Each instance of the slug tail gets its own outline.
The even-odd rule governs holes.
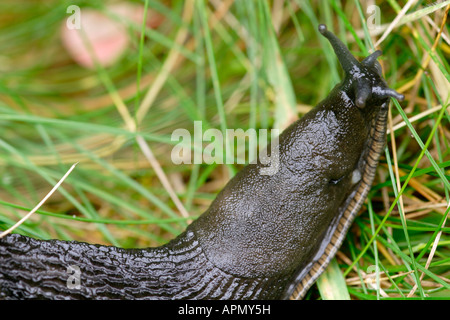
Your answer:
[[[228,274],[217,268],[206,258],[193,232],[187,231],[164,246],[144,249],[123,249],[110,246],[103,246],[71,241],[47,240],[38,240],[16,234],[11,234],[0,240],[0,300],[19,299],[54,299],[59,300],[78,299],[147,299],[156,300],[179,299],[274,299],[280,296],[289,279],[241,278]]]

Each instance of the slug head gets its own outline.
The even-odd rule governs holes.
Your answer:
[[[382,76],[382,69],[377,59],[382,53],[379,49],[360,62],[354,58],[345,45],[334,34],[330,32],[324,24],[320,24],[318,29],[321,34],[328,39],[333,48],[338,59],[345,73],[345,78],[342,85],[344,90],[350,95],[351,99],[355,101],[356,106],[361,109],[371,105],[379,106],[383,104],[388,98],[392,97],[400,101],[404,99],[403,95],[388,87]]]
[[[279,137],[278,152],[279,169],[274,175],[261,175],[259,170],[266,165],[260,163],[248,165],[235,176],[219,194],[205,213],[189,227],[196,235],[209,261],[224,272],[245,278],[266,277],[276,277],[290,274],[310,264],[312,257],[326,244],[330,229],[338,223],[337,219],[358,186],[367,179],[365,166],[369,150],[376,159],[380,154],[373,154],[371,143],[371,133],[380,116],[385,119],[389,97],[400,99],[404,97],[388,87],[381,75],[381,68],[376,60],[380,53],[376,52],[359,63],[341,42],[322,25],[318,29],[331,43],[346,74],[344,81],[333,89],[328,96],[313,109],[286,129]]]

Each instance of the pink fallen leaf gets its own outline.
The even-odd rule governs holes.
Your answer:
[[[61,36],[62,44],[74,61],[80,65],[87,68],[94,68],[96,60],[102,67],[108,67],[115,63],[123,54],[127,48],[130,40],[127,30],[127,20],[133,21],[133,23],[142,24],[143,14],[143,7],[125,3],[110,6],[108,9],[111,13],[124,18],[123,21],[110,17],[106,14],[96,10],[88,8],[79,10],[78,16],[69,16],[70,22],[74,22],[74,19],[80,19],[76,23],[74,28],[70,26],[68,20],[65,20],[61,29]],[[149,14],[150,20],[146,22],[152,27],[160,24],[162,20],[160,15]]]

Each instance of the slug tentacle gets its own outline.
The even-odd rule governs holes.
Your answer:
[[[381,50],[377,50],[371,54],[367,57],[361,61],[361,65],[362,64],[366,66],[375,66],[375,65],[379,66],[378,72],[379,70],[379,75],[381,75],[381,67],[376,59],[382,55],[382,51]]]
[[[366,101],[370,98],[372,93],[372,89],[368,83],[367,82],[358,80],[355,84],[354,89],[356,98],[355,101],[356,106],[361,109],[365,107],[366,103]]]
[[[354,67],[359,65],[358,60],[351,54],[349,50],[342,42],[342,41],[327,29],[326,25],[320,23],[318,29],[321,34],[328,39],[333,48],[338,59],[345,73],[349,73]]]

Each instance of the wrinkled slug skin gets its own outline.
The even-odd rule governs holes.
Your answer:
[[[321,103],[282,133],[271,155],[273,160],[278,151],[278,171],[271,175],[261,174],[262,163],[248,165],[234,177],[218,195],[207,211],[189,226],[180,236],[159,248],[130,249],[55,240],[38,240],[16,234],[9,235],[0,240],[0,298],[7,299],[214,299],[301,299],[334,256],[356,214],[362,206],[373,180],[376,167],[385,143],[386,121],[390,96],[400,100],[403,96],[386,86],[377,59],[381,52],[376,51],[361,62],[357,61],[348,50],[323,24],[318,29],[330,42],[345,72],[344,78]],[[67,271],[70,266],[78,267],[80,272]]]

